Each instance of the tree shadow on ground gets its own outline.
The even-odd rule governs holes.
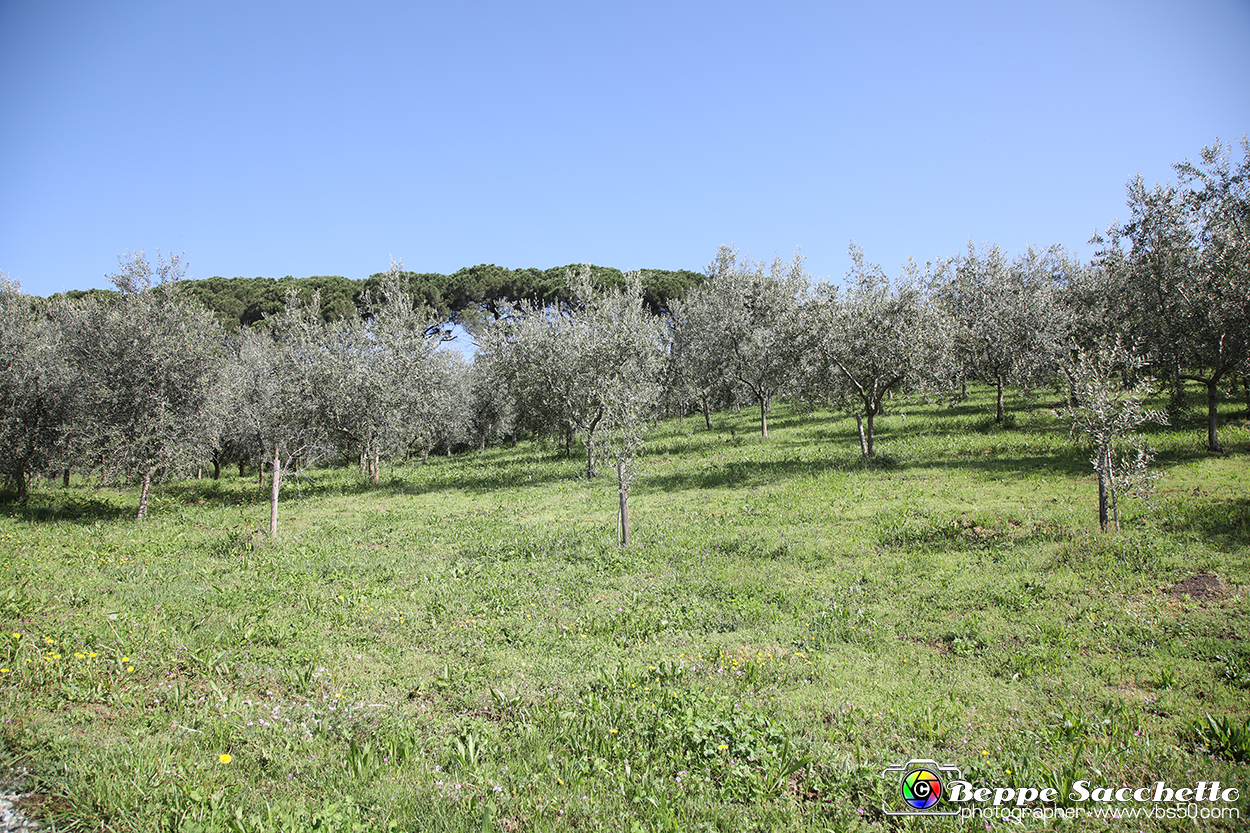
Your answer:
[[[378,483],[371,483],[363,476],[345,480],[341,469],[313,469],[283,479],[280,502],[314,497],[389,494],[417,496],[453,489],[480,492],[537,486],[584,477],[584,463],[553,471],[551,462],[566,460],[562,455],[538,460],[531,467],[515,463],[505,466],[482,462],[480,472],[466,473],[464,460],[453,476],[414,481],[411,468],[383,474]],[[198,481],[185,481],[160,486],[160,494],[187,505],[218,502],[225,504],[267,504],[270,499],[270,487],[268,483],[241,488],[226,485],[215,488],[201,486]]]
[[[481,494],[496,490],[546,486],[555,482],[585,479],[584,461],[558,453],[527,458],[532,464],[516,461],[501,465],[497,460],[474,465],[459,457],[456,472],[444,474],[431,469],[430,480],[413,479],[412,468],[394,471],[373,484],[363,477],[345,479],[343,469],[309,469],[283,477],[280,505],[316,497],[376,495],[418,496],[454,489]],[[184,480],[153,484],[148,518],[158,518],[172,514],[179,507],[218,508],[228,506],[263,506],[271,500],[268,480],[258,485],[255,478],[224,477],[220,479]],[[66,496],[54,491],[33,492],[25,505],[13,502],[12,495],[0,496],[0,511],[31,522],[65,521],[88,523],[133,518],[137,510],[137,494],[133,506],[100,496],[84,496],[78,491]]]
[[[1042,474],[1056,474],[1070,477],[1093,476],[1088,450],[1075,443],[1051,452],[1023,452],[1007,447],[999,449],[991,445],[980,449],[966,449],[950,456],[935,457],[899,458],[890,454],[888,444],[880,445],[878,457],[871,462],[865,461],[855,452],[836,453],[817,459],[794,456],[782,459],[727,461],[705,458],[696,471],[643,474],[639,482],[659,491],[672,491],[766,485],[801,476],[817,476],[829,471],[913,472],[922,470],[974,472],[986,480],[1021,479]],[[1165,469],[1180,465],[1201,454],[1169,454],[1160,456],[1154,467]],[[810,441],[786,443],[795,447],[809,447]],[[841,441],[845,438],[830,433],[829,439]]]
[[[33,493],[25,504],[10,502],[0,503],[0,512],[29,522],[44,522],[65,521],[82,524],[89,524],[135,517],[137,505],[133,508],[117,504],[103,497],[76,495],[67,499],[57,499],[55,493]]]
[[[707,489],[765,485],[796,477],[818,475],[830,470],[849,469],[847,460],[836,458],[811,460],[795,457],[787,459],[762,461],[725,461],[706,459],[700,465],[698,471],[655,474],[644,474],[638,478],[640,485],[659,491],[680,491],[688,489]]]
[[[1216,499],[1200,493],[1197,500],[1188,500],[1181,497],[1167,501],[1160,511],[1160,524],[1166,532],[1193,532],[1206,540],[1226,548],[1250,545],[1250,496],[1227,499]]]

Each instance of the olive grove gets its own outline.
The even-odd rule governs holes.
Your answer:
[[[1117,457],[1149,395],[1169,394],[1172,417],[1184,419],[1186,384],[1204,391],[1206,447],[1220,454],[1218,405],[1224,393],[1250,377],[1250,142],[1237,147],[1215,142],[1195,161],[1176,164],[1177,182],[1150,186],[1137,176],[1126,187],[1130,217],[1094,237],[1095,256],[1084,264],[1059,246],[1010,254],[991,244],[904,270],[893,280],[852,245],[852,267],[841,281],[814,284],[800,255],[757,262],[721,246],[702,274],[653,270],[627,273],[586,265],[542,272],[480,266],[448,276],[410,274],[395,260],[354,295],[349,284],[316,278],[335,293],[331,303],[284,278],[288,294],[279,308],[268,285],[232,289],[216,278],[190,293],[183,257],[126,253],[108,279],[116,287],[41,299],[23,295],[18,282],[0,274],[0,477],[19,502],[26,500],[34,476],[57,471],[99,472],[101,481],[139,484],[138,519],[147,513],[151,483],[211,464],[216,477],[226,462],[270,472],[272,536],[284,471],[322,459],[354,464],[375,485],[383,461],[476,449],[524,438],[556,440],[568,457],[582,450],[588,480],[606,463],[617,473],[620,541],[629,541],[628,497],[646,428],[664,414],[700,411],[709,429],[716,409],[757,405],[760,438],[768,439],[770,408],[779,397],[852,415],[862,458],[876,457],[875,424],[892,397],[910,391],[955,402],[969,380],[995,389],[994,423],[1008,429],[1004,391],[1053,388],[1065,394],[1074,431],[1093,440],[1095,469],[1104,481],[1101,522],[1115,524],[1117,495],[1149,456]],[[442,347],[452,319],[468,327],[478,348],[472,362]],[[197,299],[231,301],[216,319]]]

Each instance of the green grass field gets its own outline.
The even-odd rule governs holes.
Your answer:
[[[631,502],[634,545],[615,546],[615,483],[609,474],[587,484],[582,461],[532,443],[387,470],[375,488],[351,470],[314,470],[283,489],[280,541],[266,541],[267,495],[253,478],[179,481],[156,488],[148,522],[132,522],[138,494],[80,483],[36,489],[27,507],[5,506],[0,521],[0,777],[31,795],[22,806],[49,829],[123,831],[472,830],[820,830],[958,828],[962,823],[885,816],[881,805],[898,797],[881,770],[912,758],[934,758],[979,784],[1060,788],[1080,779],[1118,787],[1217,780],[1249,794],[1250,710],[1250,432],[1242,405],[1229,404],[1220,436],[1230,452],[1211,456],[1199,421],[1151,433],[1162,477],[1152,500],[1127,505],[1122,533],[1098,533],[1093,469],[1052,413],[1057,402],[1015,403],[1014,428],[995,428],[985,393],[954,409],[907,402],[878,422],[880,465],[862,465],[852,419],[777,411],[769,441],[759,440],[753,411],[661,424],[648,438]],[[1105,829],[1173,829],[1175,821],[1098,822]],[[1244,821],[1197,821],[1197,829],[1243,829]]]

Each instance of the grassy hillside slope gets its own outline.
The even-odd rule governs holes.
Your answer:
[[[1151,436],[1163,475],[1152,502],[1128,505],[1123,533],[1098,534],[1092,468],[1045,402],[1019,414],[1012,429],[994,428],[987,395],[954,408],[904,403],[878,423],[881,466],[861,464],[851,419],[777,412],[770,441],[758,440],[751,412],[662,424],[649,436],[631,504],[636,544],[623,551],[614,544],[615,485],[608,476],[587,484],[582,461],[530,444],[393,469],[372,489],[351,471],[315,471],[283,491],[281,540],[265,541],[266,498],[252,478],[174,482],[156,490],[148,523],[131,522],[136,495],[79,484],[36,491],[28,507],[6,506],[0,524],[0,774],[32,794],[25,809],[64,830],[844,830],[898,825],[880,809],[898,790],[881,772],[910,758],[932,758],[985,785],[1066,787],[1075,779],[1121,787],[1217,780],[1250,793],[1244,761],[1250,685],[1250,429],[1229,407],[1225,456],[1207,455],[1202,425],[1160,429]],[[1199,828],[1238,829],[1240,822],[1199,822]]]

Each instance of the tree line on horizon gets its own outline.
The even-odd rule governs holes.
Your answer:
[[[321,460],[349,462],[376,484],[381,462],[535,438],[554,438],[570,454],[582,443],[588,479],[606,462],[618,478],[621,544],[629,540],[628,498],[634,460],[648,427],[661,416],[701,414],[710,429],[712,412],[729,406],[758,408],[761,437],[767,439],[770,408],[779,396],[855,417],[862,457],[875,458],[874,424],[890,396],[912,392],[956,401],[974,380],[996,389],[996,421],[1005,421],[1004,390],[1055,386],[1066,394],[1072,427],[1091,439],[1104,529],[1119,494],[1144,474],[1149,454],[1132,433],[1143,420],[1167,418],[1142,407],[1148,394],[1166,392],[1173,415],[1187,409],[1186,382],[1204,388],[1209,450],[1220,452],[1217,403],[1240,383],[1250,398],[1250,146],[1243,138],[1243,159],[1218,143],[1176,169],[1179,182],[1147,187],[1139,177],[1127,186],[1131,217],[1097,237],[1095,257],[1083,263],[1058,246],[1010,255],[991,245],[887,274],[852,244],[852,267],[843,285],[813,284],[800,256],[756,262],[722,246],[704,273],[614,270],[585,265],[545,271],[474,267],[449,284],[406,271],[397,261],[359,286],[327,278],[304,295],[296,282],[265,284],[251,301],[243,283],[186,280],[182,258],[127,254],[111,279],[116,292],[32,298],[6,277],[0,280],[0,346],[7,359],[0,385],[0,451],[5,482],[24,501],[31,476],[53,470],[99,471],[102,481],[139,483],[141,520],[152,481],[203,466],[250,465],[271,475],[270,534],[277,536],[277,506],[284,471]],[[480,346],[473,360],[440,348],[448,319],[466,326]],[[286,292],[278,308],[264,294],[279,286]]]
[[[351,279],[339,276],[224,278],[184,279],[181,291],[210,310],[225,329],[236,333],[284,310],[289,295],[295,293],[305,305],[317,295],[321,320],[331,322],[365,313],[369,293],[377,293],[385,273],[378,272],[365,279]],[[449,323],[475,323],[485,314],[496,318],[516,302],[557,304],[569,301],[564,273],[577,265],[539,269],[533,268],[511,269],[489,263],[460,269],[452,274],[403,272],[401,276],[405,291],[434,318]],[[703,274],[689,270],[642,269],[644,302],[655,315],[663,314],[668,299],[680,296],[703,279]],[[591,265],[590,269],[599,286],[620,286],[626,274],[617,268]],[[51,297],[74,300],[115,298],[117,289],[69,290]]]

